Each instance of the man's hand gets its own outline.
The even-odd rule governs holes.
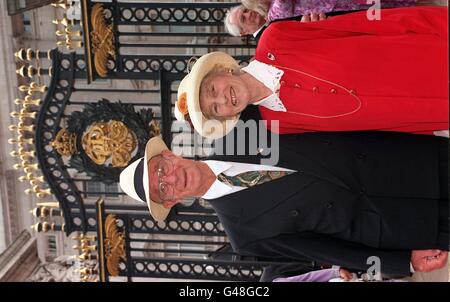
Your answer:
[[[318,21],[326,20],[327,18],[325,14],[326,13],[315,14],[317,13],[312,13],[308,15],[303,15],[301,19],[301,22],[305,22]]]
[[[420,272],[430,272],[436,269],[440,269],[446,265],[448,257],[448,252],[440,250],[413,250],[411,256],[411,263],[415,271]]]

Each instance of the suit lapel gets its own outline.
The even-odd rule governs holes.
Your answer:
[[[229,218],[234,217],[236,221],[244,222],[260,215],[269,210],[296,194],[310,184],[316,181],[316,178],[296,173],[259,185],[231,194],[222,197],[211,201],[210,202],[219,214],[228,216]]]

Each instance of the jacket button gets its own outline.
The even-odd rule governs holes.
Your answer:
[[[318,87],[314,87],[313,86],[312,91],[317,93],[319,90],[319,88]]]
[[[283,86],[287,83],[283,80],[281,82],[280,80],[280,85]]]
[[[332,89],[329,91],[333,94],[336,94],[336,89]]]
[[[302,86],[300,84],[296,83],[294,85],[295,88],[299,88]]]
[[[357,157],[360,159],[365,159],[366,158],[366,154],[364,153],[358,153]]]
[[[360,190],[361,195],[362,194],[365,194],[366,192],[366,188],[364,187],[363,186]]]
[[[333,203],[331,202],[327,202],[325,205],[326,208],[332,208],[333,207]]]
[[[290,213],[292,217],[296,217],[299,216],[299,212],[296,210],[292,210]]]

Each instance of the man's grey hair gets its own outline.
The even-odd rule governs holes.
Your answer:
[[[233,12],[238,10],[240,9],[244,9],[246,8],[242,5],[238,5],[240,6],[235,6],[230,9],[227,13],[224,20],[224,25],[229,34],[230,34],[233,36],[241,36],[241,28],[235,24],[234,24],[230,22],[230,18]]]

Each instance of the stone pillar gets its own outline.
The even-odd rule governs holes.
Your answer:
[[[16,282],[25,281],[37,267],[40,262],[37,251],[36,238],[32,238],[28,231],[24,230],[17,238],[0,256],[0,282]]]

